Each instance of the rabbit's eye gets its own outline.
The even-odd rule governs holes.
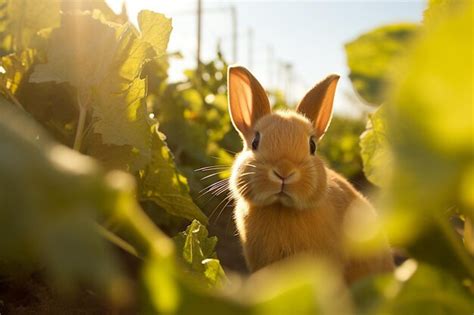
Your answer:
[[[253,150],[257,150],[259,144],[260,138],[260,133],[258,132],[256,132],[255,136],[252,142],[252,148]]]
[[[315,154],[316,148],[316,143],[313,137],[310,137],[309,143],[310,149],[310,154],[313,155]]]

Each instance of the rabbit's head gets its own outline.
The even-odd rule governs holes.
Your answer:
[[[264,206],[278,203],[286,207],[300,210],[313,208],[326,188],[327,180],[325,168],[322,161],[317,155],[317,144],[325,132],[331,119],[334,95],[339,76],[331,75],[311,89],[302,100],[295,111],[281,111],[271,112],[270,104],[265,91],[253,75],[246,68],[235,66],[229,68],[228,77],[228,93],[229,109],[233,125],[243,139],[244,146],[242,152],[238,154],[234,163],[230,183],[230,188],[235,198],[244,200],[251,205]]]

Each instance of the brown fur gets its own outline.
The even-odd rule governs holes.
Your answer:
[[[253,271],[297,253],[307,252],[316,256],[329,258],[344,271],[345,278],[349,282],[371,273],[392,270],[393,264],[388,246],[372,257],[357,259],[349,255],[344,245],[344,218],[350,208],[357,205],[356,211],[363,211],[370,216],[376,216],[375,212],[367,200],[359,193],[341,176],[326,167],[317,155],[311,155],[309,151],[309,137],[321,138],[329,123],[334,95],[336,76],[332,76],[313,89],[303,101],[306,102],[316,98],[316,110],[312,109],[313,117],[305,118],[302,108],[311,109],[307,104],[300,105],[299,109],[302,113],[287,111],[271,113],[268,104],[249,99],[245,103],[264,108],[252,111],[264,114],[245,122],[241,119],[233,119],[234,125],[240,132],[244,140],[244,149],[236,158],[230,180],[230,186],[236,203],[234,215],[249,269]],[[231,114],[242,111],[233,90],[229,89]],[[257,150],[251,150],[251,144],[257,130],[260,134],[260,141]],[[239,87],[239,94],[251,94],[251,87],[246,87],[244,79]],[[239,68],[230,68],[229,74],[230,78],[237,73],[241,76],[246,73]],[[273,172],[285,177],[283,182]]]

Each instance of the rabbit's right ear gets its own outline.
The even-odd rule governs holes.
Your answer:
[[[238,66],[230,66],[228,69],[228,96],[229,110],[232,122],[234,126],[239,132],[242,138],[249,141],[253,136],[253,127],[257,121],[257,120],[271,112],[269,100],[263,88],[258,81],[246,68]]]

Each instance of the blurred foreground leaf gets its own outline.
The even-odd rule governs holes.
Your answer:
[[[473,81],[472,71],[473,67],[472,37],[473,2],[468,1],[458,10],[445,15],[438,23],[425,25],[423,35],[400,68],[387,108],[388,136],[393,154],[393,175],[390,180],[389,191],[389,200],[392,211],[388,231],[395,245],[406,246],[413,257],[441,267],[462,279],[466,277],[474,280],[474,260],[465,249],[460,238],[447,221],[448,217],[457,211],[472,218],[474,214],[472,199],[472,175],[474,156],[472,113],[473,103],[472,93]]]
[[[12,268],[20,272],[31,271],[44,266],[48,275],[63,289],[71,289],[82,283],[92,284],[101,289],[111,290],[114,285],[119,286],[122,278],[119,268],[109,248],[97,231],[94,220],[112,210],[106,206],[114,203],[113,199],[119,197],[111,186],[103,180],[103,174],[97,164],[91,159],[55,143],[23,113],[0,98],[0,191],[0,268],[2,276],[11,275]],[[25,263],[31,264],[29,269],[21,270]],[[125,177],[129,175],[119,174]]]
[[[2,15],[3,17],[0,23],[2,47],[5,50],[10,52],[14,50],[20,52],[30,47],[31,41],[35,34],[42,29],[57,26],[59,23],[60,15],[59,11],[60,5],[60,0],[43,0],[39,1],[33,0],[13,0],[15,1],[1,0],[0,5],[4,11]]]
[[[345,45],[347,60],[350,70],[349,76],[355,89],[362,98],[372,105],[379,105],[385,101],[385,97],[388,81],[388,75],[392,69],[393,61],[403,55],[407,50],[409,44],[419,27],[415,24],[405,24],[394,24],[377,28],[361,36],[355,40]]]
[[[378,276],[368,278],[357,283],[351,288],[360,314],[371,315],[385,314],[389,315],[401,314],[414,315],[423,313],[430,314],[448,315],[453,314],[472,314],[474,311],[474,300],[465,287],[455,278],[445,273],[440,269],[424,264],[417,265],[413,260],[409,260],[396,271],[398,278],[390,275]]]

